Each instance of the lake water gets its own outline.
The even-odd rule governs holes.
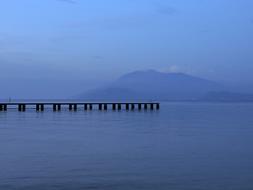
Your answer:
[[[54,113],[50,110],[37,114],[33,109],[23,113],[12,110],[0,113],[0,189],[7,190],[64,190],[70,189],[77,190],[81,189],[110,190],[222,190],[253,190],[253,104],[222,104],[200,103],[161,103],[161,111],[119,111],[86,111],[71,112],[65,111]]]

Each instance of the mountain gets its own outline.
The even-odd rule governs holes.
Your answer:
[[[215,82],[204,79],[181,73],[164,73],[152,70],[146,71],[138,71],[127,74],[121,77],[117,80],[108,86],[93,90],[81,95],[80,98],[84,99],[95,100],[161,100],[179,101],[184,100],[197,100],[199,99],[209,92],[216,91],[220,91],[225,90],[223,86]]]
[[[216,102],[253,102],[253,94],[236,93],[234,92],[223,91],[219,92],[210,92],[205,95],[200,99],[201,101]]]

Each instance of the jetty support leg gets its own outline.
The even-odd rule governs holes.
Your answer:
[[[102,104],[99,104],[99,109],[101,112],[102,108]]]
[[[40,110],[40,104],[36,104],[36,111],[39,112]]]
[[[24,103],[23,106],[22,111],[26,111],[26,105]]]
[[[40,109],[43,113],[44,109],[44,104],[41,104],[40,107]]]
[[[153,110],[154,110],[154,104],[152,102],[150,105],[150,109]]]
[[[142,104],[139,103],[138,106],[138,110],[141,110],[142,108]]]
[[[18,107],[18,111],[21,112],[22,110],[22,104],[19,104]]]
[[[158,102],[156,105],[156,109],[159,110],[160,108],[160,104]]]
[[[77,104],[74,104],[73,107],[74,107],[74,111],[77,111]]]
[[[42,111],[44,111],[44,104],[36,104],[36,110],[37,112]]]
[[[26,105],[24,104],[19,104],[18,107],[18,111],[20,112],[24,112],[26,109]]]
[[[7,104],[4,104],[3,106],[3,110],[6,111],[7,111]]]
[[[58,111],[61,111],[61,104],[58,104],[57,107]]]
[[[54,112],[57,111],[57,105],[55,104],[53,104],[53,110]]]
[[[134,110],[135,108],[135,104],[131,104],[131,110]]]

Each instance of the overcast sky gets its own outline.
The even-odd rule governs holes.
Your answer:
[[[15,96],[19,92],[21,97],[28,97],[26,92],[21,89],[34,89],[32,96],[38,97],[38,94],[43,94],[50,85],[50,97],[57,97],[64,92],[66,96],[80,92],[97,85],[114,79],[125,73],[137,70],[154,69],[167,72],[183,72],[230,84],[253,84],[253,0],[247,0],[2,0],[0,7],[0,87],[7,88],[0,97]]]

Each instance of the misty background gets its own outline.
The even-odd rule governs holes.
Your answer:
[[[110,83],[124,74],[138,70],[154,69],[163,72],[181,72],[221,83],[238,92],[253,93],[253,57],[252,53],[253,45],[253,1],[249,0],[165,0],[91,0],[9,0],[0,2],[0,98],[67,98]]]

